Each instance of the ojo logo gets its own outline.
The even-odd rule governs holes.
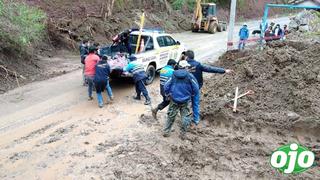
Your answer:
[[[300,173],[306,170],[312,166],[314,162],[315,158],[315,157],[314,153],[310,151],[306,148],[302,146],[295,143],[293,143],[281,147],[272,153],[271,157],[270,162],[273,167],[277,169],[281,172],[286,174],[295,173]]]

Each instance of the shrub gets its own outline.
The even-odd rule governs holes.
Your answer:
[[[45,29],[45,22],[46,16],[44,12],[37,8],[29,6],[23,3],[19,3],[11,1],[6,1],[0,0],[0,38],[6,37],[7,41],[11,41],[17,44],[21,44],[21,46],[26,46],[37,41],[41,40],[43,33]]]

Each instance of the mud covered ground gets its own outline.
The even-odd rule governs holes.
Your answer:
[[[253,51],[233,52],[225,54],[215,65],[227,67],[236,70],[236,75],[211,75],[207,77],[202,96],[202,121],[196,130],[191,130],[183,142],[178,136],[179,132],[178,119],[175,125],[175,130],[169,138],[162,138],[162,130],[166,115],[164,111],[159,114],[159,122],[151,117],[150,106],[144,106],[142,102],[132,100],[133,89],[132,85],[120,86],[112,83],[116,99],[114,103],[98,109],[95,101],[87,102],[85,98],[86,91],[80,84],[76,92],[65,89],[65,93],[36,106],[31,106],[35,111],[48,103],[54,105],[58,101],[65,99],[75,99],[70,106],[63,105],[63,110],[44,116],[40,116],[38,120],[23,124],[12,129],[1,130],[0,153],[0,179],[22,179],[26,177],[30,179],[302,179],[320,179],[320,173],[318,164],[300,175],[282,175],[268,165],[271,152],[280,146],[294,141],[310,148],[315,152],[319,152],[320,141],[319,136],[319,68],[319,44],[312,44],[290,41],[285,43],[274,43],[264,51]],[[243,97],[239,102],[238,114],[232,112],[225,100],[233,98],[235,86],[239,86],[241,93],[249,89],[255,91],[254,95]],[[160,101],[158,83],[148,86],[153,101],[153,106]],[[61,77],[67,82],[75,73]],[[80,72],[74,78],[76,83],[82,77]],[[24,111],[33,112],[33,109],[25,109]],[[60,83],[60,78],[54,80]],[[50,109],[54,111],[55,105]],[[20,117],[18,113],[14,116]]]
[[[41,55],[35,56],[32,58],[25,58],[18,59],[10,57],[0,55],[0,65],[5,68],[0,68],[0,94],[4,93],[19,86],[22,86],[29,83],[36,81],[44,80],[64,74],[80,69],[81,67],[80,61],[78,55],[74,55],[70,52],[66,51],[52,50],[55,52],[45,52]],[[17,72],[17,79],[16,77],[13,72]],[[7,70],[9,71],[7,74]]]

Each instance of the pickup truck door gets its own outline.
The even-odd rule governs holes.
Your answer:
[[[163,67],[166,65],[169,59],[174,59],[176,60],[178,56],[178,50],[179,46],[178,46],[173,38],[169,36],[160,36],[156,38],[160,48],[159,51],[159,58],[160,66]]]
[[[139,61],[140,61],[144,64],[145,68],[146,69],[150,62],[154,61],[154,62],[156,61],[158,57],[154,48],[153,38],[149,36],[142,36],[141,39],[140,48],[139,47],[140,51],[135,55]],[[141,45],[144,44],[144,47],[142,46]]]

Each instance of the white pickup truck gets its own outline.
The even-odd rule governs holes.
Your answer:
[[[130,47],[124,47],[122,51],[127,51],[121,54],[125,54],[127,57],[129,53],[128,51],[131,51],[133,55],[138,59],[136,60],[143,63],[146,72],[148,76],[146,83],[151,84],[155,77],[157,71],[164,67],[167,63],[169,59],[173,59],[177,61],[179,60],[183,52],[186,50],[184,45],[177,41],[170,35],[162,32],[150,30],[143,30],[141,34],[141,41],[139,51],[139,53],[135,54],[136,47],[138,38],[140,31],[135,31],[131,32],[129,36],[129,43]],[[118,76],[127,77],[131,75],[120,70],[128,63],[126,57],[126,63],[120,62],[118,63],[110,62],[111,69],[114,69],[112,74],[116,74]],[[110,61],[116,61],[119,59],[114,59]],[[117,68],[115,64],[120,64]]]

